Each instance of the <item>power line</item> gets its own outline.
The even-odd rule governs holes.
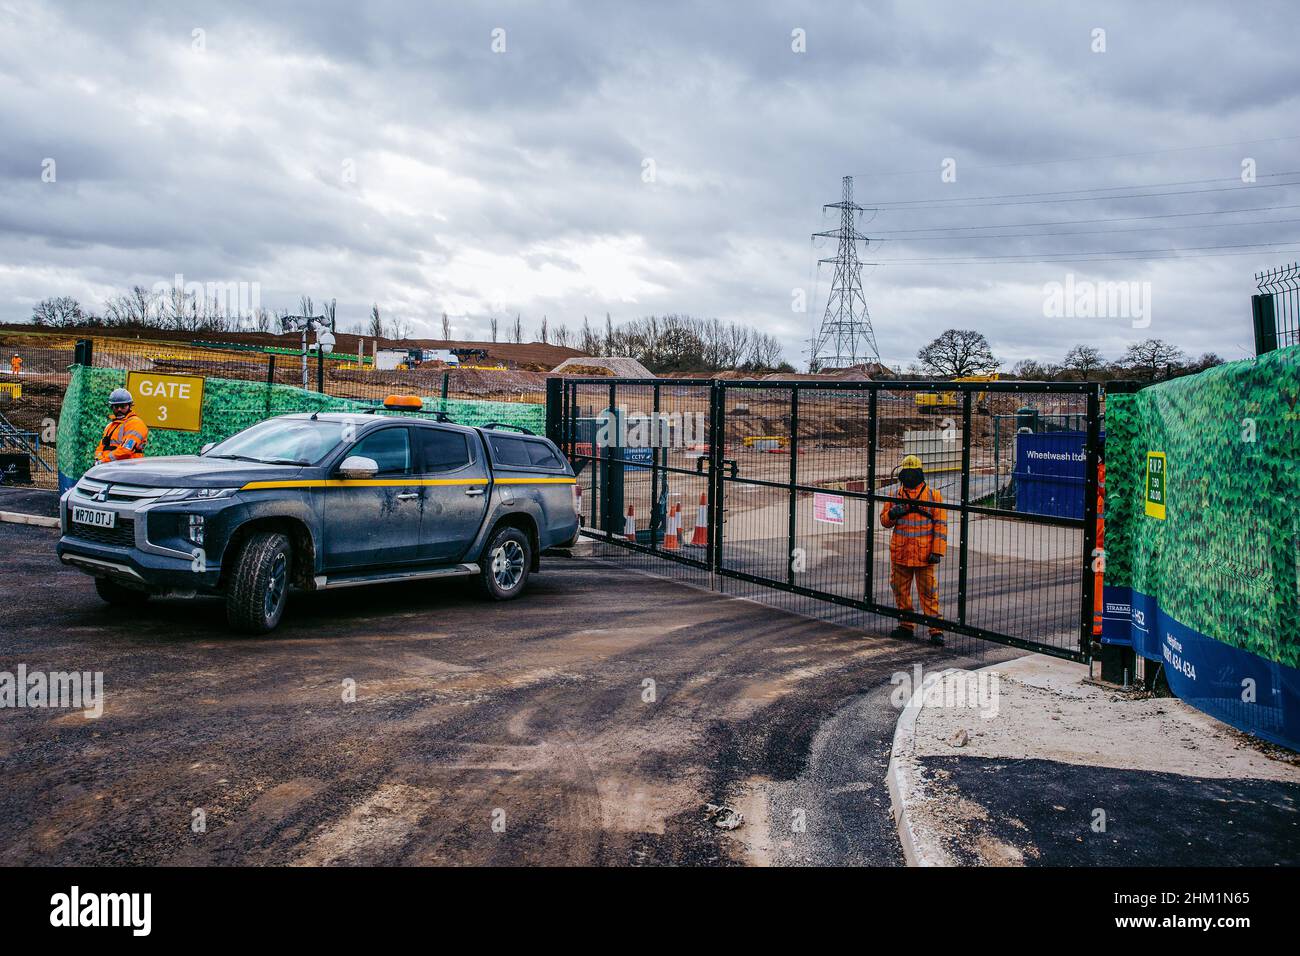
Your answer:
[[[1076,259],[1070,258],[1038,260],[1044,263],[1067,262],[1097,263],[1159,261],[1205,259],[1246,256],[1260,256],[1262,252],[1227,252],[1184,255],[1158,255]],[[943,263],[947,265],[1032,265],[1036,263],[1023,261],[955,260]],[[875,265],[887,264],[907,266],[917,266],[935,260],[883,260]],[[1300,256],[1300,248],[1290,250],[1275,250],[1269,255]]]
[[[1091,187],[1073,190],[1061,190],[1014,194],[1005,194],[941,199],[931,198],[880,202],[871,204],[870,208],[882,208],[921,204],[936,204],[941,207],[950,203],[962,203],[989,200],[1015,199],[1046,196],[1071,196],[1083,193],[1155,188],[1223,182],[1239,183],[1234,188],[1266,188],[1275,186],[1296,184],[1292,183],[1259,184],[1255,183],[1241,184],[1238,177],[1220,177],[1218,178],[1106,187]],[[1262,178],[1273,178],[1285,176],[1300,175],[1300,170],[1276,173],[1262,174]],[[1141,198],[1122,196],[1118,197],[1087,197],[1094,199],[1121,198]],[[1179,195],[1184,193],[1158,193],[1149,195]],[[1208,192],[1224,190],[1198,190],[1190,192]],[[1080,201],[1071,199],[1042,201]],[[997,203],[1008,205],[1015,205],[1023,203]]]
[[[962,168],[968,170],[1015,168],[1082,162],[1090,162],[1171,153],[1265,144],[1300,139],[1300,135],[1214,144],[1194,145],[1124,153],[1051,159],[1009,163],[976,165],[963,163]],[[859,178],[872,179],[916,175],[933,175],[935,170],[931,167],[909,171],[899,171],[880,173],[868,173]]]
[[[883,259],[878,260],[878,264],[938,262],[953,263],[985,262],[994,263],[1024,261],[1038,262],[1057,261],[1110,261],[1105,259],[1093,260],[1090,256],[1121,256],[1128,257],[1130,253],[1142,258],[1163,258],[1165,254],[1210,250],[1257,248],[1300,243],[1300,239],[1257,243],[1216,245],[1155,250],[1097,250],[1092,252],[1011,254],[988,256],[926,257]],[[1227,255],[1258,254],[1254,253],[1223,253]],[[1186,256],[1186,258],[1201,258],[1206,256]]]
[[[913,237],[896,240],[902,243],[909,243],[931,241],[945,241],[956,242],[972,240],[1030,238],[1091,235],[1107,235],[1189,229],[1207,229],[1231,227],[1244,227],[1300,223],[1300,219],[1294,218],[1230,223],[1215,223],[1141,227],[1129,229],[1089,230],[1037,233],[991,234],[972,236],[933,236]]]
[[[1195,195],[1239,190],[1243,188],[1254,190],[1300,185],[1300,181],[1290,181],[1282,183],[1262,184],[1252,184],[1240,187],[1215,187],[1210,189],[1131,194],[1123,196],[1091,196],[1057,199],[1024,200],[1013,202],[979,203],[923,206],[912,206],[909,211],[924,209],[992,208],[998,206],[1010,206],[1052,203],[1065,203],[1089,201],[1109,201],[1156,197],[1170,197],[1186,195]]]
[[[883,238],[919,232],[931,232],[1048,226],[1142,221],[1201,216],[1230,215],[1230,214],[1300,208],[1300,204],[1285,204],[1259,207],[1249,207],[1231,210],[1221,210],[1168,214],[1158,214],[1128,217],[1116,217],[1035,222],[1009,223],[979,226],[926,227],[891,231],[877,234]]]

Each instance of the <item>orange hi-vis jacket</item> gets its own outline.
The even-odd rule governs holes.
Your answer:
[[[896,522],[887,513],[899,502],[883,502],[880,520],[883,527],[893,529],[890,545],[890,557],[893,564],[916,567],[927,565],[930,554],[945,555],[947,543],[947,526],[946,509],[916,506]],[[920,502],[942,502],[941,494],[924,483],[910,491],[900,486],[896,496]]]
[[[123,418],[110,420],[105,427],[101,441],[96,450],[95,458],[98,463],[102,463],[143,457],[145,444],[149,435],[148,427],[139,416],[132,412]]]

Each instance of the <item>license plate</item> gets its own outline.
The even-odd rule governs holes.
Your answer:
[[[73,507],[72,522],[90,525],[94,527],[105,528],[111,528],[115,527],[116,512],[81,507]]]

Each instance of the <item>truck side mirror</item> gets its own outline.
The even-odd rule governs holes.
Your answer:
[[[341,478],[348,479],[365,479],[372,478],[378,473],[378,463],[373,459],[361,456],[350,456],[341,463],[338,472]]]

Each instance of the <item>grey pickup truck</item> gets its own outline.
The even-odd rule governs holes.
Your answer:
[[[223,594],[231,628],[261,634],[279,625],[290,586],[310,591],[375,583],[470,576],[489,599],[507,600],[520,595],[544,550],[572,546],[579,534],[573,470],[553,442],[509,426],[470,427],[399,414],[291,414],[263,421],[195,455],[136,459],[95,466],[61,499],[60,561],[93,575],[99,595],[111,604],[135,606],[154,594]]]

